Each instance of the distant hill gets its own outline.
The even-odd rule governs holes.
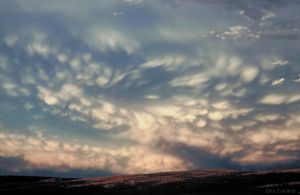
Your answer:
[[[131,194],[141,194],[145,195],[150,194],[160,195],[167,194],[189,195],[193,194],[207,194],[211,195],[220,194],[236,194],[240,195],[249,194],[300,194],[300,169],[280,170],[274,171],[242,172],[230,170],[214,169],[216,170],[200,170],[177,172],[168,172],[148,174],[142,174],[122,176],[98,177],[94,178],[74,179],[69,179],[42,177],[10,176],[0,176],[0,194],[19,194],[23,193],[36,194],[82,194],[86,195],[93,194],[120,194],[124,195]]]

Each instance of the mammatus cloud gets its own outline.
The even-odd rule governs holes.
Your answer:
[[[0,169],[6,173],[25,173],[46,170],[64,173],[73,170],[74,175],[80,170],[93,175],[95,169],[104,174],[121,174],[209,168],[221,168],[244,169],[285,166],[299,161],[299,84],[299,44],[293,40],[297,39],[298,27],[294,19],[298,14],[298,3],[271,1],[256,1],[252,3],[236,1],[153,1],[129,0],[80,3],[71,3],[67,0],[48,2],[42,5],[33,0],[26,3],[17,1],[2,1],[0,7],[10,11],[1,10],[0,67],[0,117]],[[12,166],[4,166],[2,162],[11,162]]]
[[[264,104],[273,105],[288,104],[296,102],[300,100],[300,95],[298,94],[291,95],[279,94],[269,94],[265,96],[260,100],[260,103]]]
[[[171,170],[175,167],[182,170],[189,168],[179,159],[166,154],[162,159],[160,154],[152,152],[147,148],[134,146],[123,148],[111,148],[86,145],[75,142],[62,142],[56,139],[50,139],[43,136],[25,136],[14,134],[7,134],[1,133],[1,148],[6,148],[1,150],[1,156],[4,158],[17,158],[26,162],[27,162],[26,167],[18,167],[17,163],[14,167],[8,167],[12,170],[7,170],[9,171],[16,172],[26,170],[49,168],[59,171],[82,169],[85,170],[103,170],[108,169],[112,172],[119,173],[150,172],[158,170],[160,168],[167,170]],[[145,153],[149,154],[144,157]]]

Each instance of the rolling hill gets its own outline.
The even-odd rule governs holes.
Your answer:
[[[24,193],[35,194],[86,194],[120,194],[124,195],[129,194],[176,194],[180,195],[197,194],[207,194],[211,195],[220,194],[300,194],[300,169],[281,170],[273,171],[243,172],[231,170],[215,169],[217,170],[200,170],[177,172],[170,172],[117,176],[101,177],[77,179],[67,178],[34,177],[18,176],[0,176],[0,194],[20,194]]]

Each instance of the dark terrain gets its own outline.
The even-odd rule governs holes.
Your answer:
[[[290,170],[267,171],[251,172],[241,172],[229,170],[211,170],[159,173],[122,176],[117,176],[77,179],[69,179],[42,177],[4,176],[0,176],[0,194],[21,194],[25,193],[32,194],[51,194],[55,193],[60,194],[124,194],[141,194],[145,195],[150,194],[180,194],[184,195],[193,194],[207,194],[211,195],[220,194],[236,194],[240,195],[249,194],[300,194],[300,169],[294,169]]]

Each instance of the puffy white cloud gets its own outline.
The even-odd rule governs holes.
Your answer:
[[[268,19],[272,18],[276,16],[276,14],[272,12],[268,12],[260,19],[263,21],[270,20]]]
[[[217,37],[222,39],[225,40],[228,38],[232,38],[234,40],[240,39],[259,38],[259,34],[250,30],[248,27],[244,26],[231,26],[230,28],[229,26],[229,31],[226,31],[216,35]]]
[[[27,49],[28,53],[31,55],[37,54],[42,56],[46,57],[50,54],[51,50],[51,48],[47,45],[41,42],[33,42],[30,44],[28,44]]]
[[[276,129],[269,130],[271,129],[261,129],[258,131],[249,132],[247,138],[248,136],[249,141],[250,141],[256,144],[260,144],[264,145],[268,143],[270,144],[275,143],[279,141],[287,141],[298,140],[298,136],[300,135],[299,131],[293,128],[292,129],[288,128],[283,130],[281,129],[276,128]]]
[[[30,94],[30,90],[28,88],[21,86],[20,86],[17,84],[13,82],[8,80],[4,80],[3,82],[2,80],[1,87],[7,95],[15,97],[20,96],[29,96]]]
[[[213,120],[214,121],[219,121],[223,119],[223,114],[220,112],[210,112],[208,115],[209,119]]]
[[[58,103],[59,103],[59,99],[56,97],[55,96],[52,91],[49,90],[43,87],[39,86],[38,88],[39,94],[39,98],[41,98],[46,104],[50,105],[54,105]]]
[[[183,56],[178,54],[174,55],[167,55],[160,58],[155,58],[151,59],[140,66],[143,68],[153,68],[161,66],[168,70],[175,70],[180,66],[187,65],[189,65],[185,63],[187,63],[187,59]]]
[[[68,58],[68,55],[63,53],[58,53],[60,54],[56,54],[58,55],[56,56],[58,61],[63,64],[63,63],[67,62]]]
[[[156,100],[160,98],[158,95],[153,95],[149,94],[151,95],[147,95],[146,94],[145,99]]]
[[[245,134],[246,139],[246,143],[255,146],[250,149],[249,152],[244,153],[244,155],[236,159],[239,163],[259,163],[264,162],[273,163],[277,161],[294,160],[298,158],[294,155],[285,154],[283,151],[287,150],[288,151],[295,149],[296,152],[300,148],[296,146],[295,143],[299,138],[299,131],[297,131],[297,127],[292,127],[272,126],[272,129],[268,128],[262,128],[252,131],[248,131],[246,135]],[[269,145],[273,145],[276,146],[271,149],[266,149],[265,147]],[[273,115],[272,117],[267,117],[274,119]]]
[[[6,90],[8,94],[13,94],[13,90],[17,87],[15,83],[14,85],[14,83],[9,81],[6,81],[1,84],[2,88]]]
[[[201,88],[201,86],[207,82],[210,79],[206,74],[202,73],[199,73],[195,74],[183,76],[176,78],[170,82],[170,85],[176,87],[182,87],[186,86],[189,87]]]
[[[279,119],[280,118],[280,114],[259,114],[255,116],[255,119],[262,122],[266,122],[275,121]]]
[[[74,60],[73,58],[70,62],[71,68],[75,70],[76,71],[80,71],[81,61],[80,59],[76,58]]]
[[[246,128],[252,127],[258,123],[254,121],[244,121],[242,122],[237,122],[231,125],[230,124],[230,128],[234,131],[240,131]]]
[[[221,83],[217,85],[216,84],[215,89],[217,91],[222,91],[226,89],[227,85],[227,83]]]
[[[232,108],[227,109],[229,110],[223,111],[223,115],[227,118],[231,118],[236,119],[242,116],[246,116],[254,110],[253,108],[246,108],[248,107],[242,108],[236,108],[230,107]]]
[[[89,86],[93,86],[106,87],[110,84],[112,84],[112,85],[116,83],[124,77],[125,75],[118,72],[113,73],[112,69],[108,66],[101,63],[97,63],[93,61],[91,61],[84,65],[81,69],[79,64],[78,63],[78,68],[75,69],[75,78],[71,78],[74,80],[74,79],[85,85]]]
[[[288,65],[289,63],[289,61],[281,59],[282,58],[276,57],[273,57],[269,58],[264,58],[261,60],[261,64],[264,69],[267,70],[271,70],[278,67]]]
[[[300,75],[299,73],[298,78],[294,79],[294,82],[299,83],[300,83]]]
[[[283,60],[280,60],[272,62],[272,65],[278,66],[277,65],[283,66],[288,64],[290,63],[286,60],[282,61]]]
[[[261,98],[259,102],[262,104],[270,105],[274,105],[287,104],[296,102],[300,100],[300,95],[298,94],[285,95],[281,94],[269,94]]]
[[[253,67],[248,67],[244,68],[241,74],[241,79],[245,82],[251,82],[256,78],[259,73],[259,69],[257,67],[251,66]]]
[[[107,85],[109,81],[109,78],[108,78],[104,76],[99,76],[96,80],[97,85],[103,87]]]
[[[230,107],[230,103],[227,101],[222,101],[214,103],[213,102],[212,106],[217,109],[226,109]]]
[[[218,56],[213,56],[212,59],[214,61],[215,67],[210,67],[210,68],[207,74],[209,74],[218,77],[222,76],[226,78],[226,77],[230,76],[234,76],[238,75],[242,66],[243,62],[243,60],[239,57],[234,55],[234,56],[228,54],[224,54],[224,53]]]
[[[285,78],[282,78],[272,81],[272,84],[273,86],[280,85],[285,81]]]
[[[278,94],[271,94],[264,96],[261,100],[260,98],[260,103],[265,104],[274,105],[278,105],[284,103],[286,98],[284,95]]]
[[[200,128],[205,127],[207,125],[207,121],[203,120],[204,119],[200,119],[196,122],[196,126]]]
[[[253,150],[249,152],[244,156],[240,158],[236,159],[236,161],[240,163],[250,164],[269,163],[273,163],[286,161],[290,161],[297,160],[297,158],[286,155],[278,154],[278,153],[273,151],[267,152],[266,152],[261,149],[260,149],[253,151]]]
[[[294,113],[290,113],[287,118],[288,118],[285,122],[285,126],[288,127],[295,126],[293,125],[298,125],[300,122],[299,112],[292,112]]]

